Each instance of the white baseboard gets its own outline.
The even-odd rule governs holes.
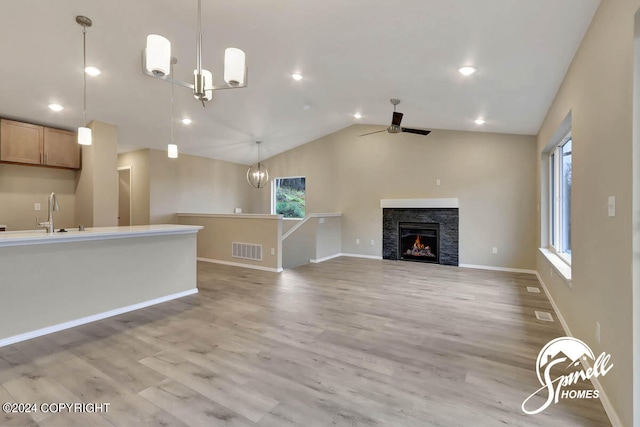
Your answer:
[[[2,347],[31,339],[56,332],[115,316],[172,300],[198,293],[198,289],[195,288],[190,290],[177,293],[113,310],[62,323],[33,331],[17,335],[0,340],[0,347]]]
[[[274,268],[242,263],[212,259],[198,257],[197,260],[199,261],[217,264],[227,265],[231,266],[240,267],[259,270],[264,271],[280,273],[284,270],[281,268]]]
[[[337,253],[329,256],[317,259],[310,259],[310,263],[320,263],[343,256],[341,253]]]
[[[349,257],[360,258],[371,259],[382,260],[382,256],[371,255],[367,255],[348,253],[341,253],[337,255],[340,256]]]
[[[595,389],[599,390],[599,397],[613,427],[624,427],[617,413],[613,407],[608,397],[598,379],[595,376],[590,379]],[[535,274],[553,308],[554,311],[567,337],[574,337],[568,325],[551,295],[546,285],[537,271],[536,270]],[[585,359],[581,360],[584,370],[591,368],[590,364]]]
[[[479,265],[462,264],[457,265],[462,268],[467,268],[487,270],[496,271],[500,271],[516,273],[532,274],[534,275],[538,273],[534,270],[518,269],[513,268],[499,267]]]

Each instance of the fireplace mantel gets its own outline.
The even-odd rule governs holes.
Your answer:
[[[429,198],[427,199],[380,199],[380,208],[459,208],[459,198]]]

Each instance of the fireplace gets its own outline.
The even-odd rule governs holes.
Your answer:
[[[423,246],[421,254],[417,260],[446,265],[457,266],[459,249],[459,212],[457,199],[381,199],[382,215],[383,259],[394,260],[416,260],[415,258],[409,258],[407,252],[416,244],[416,248]],[[411,246],[403,248],[403,234],[400,229],[406,225],[418,228],[409,227],[404,231],[405,243]],[[429,246],[429,250],[435,257],[430,256],[426,250],[426,246]],[[419,233],[421,242],[415,244]]]
[[[398,244],[399,253],[398,254],[398,259],[412,261],[435,263],[439,263],[439,249],[440,245],[439,238],[439,229],[440,227],[438,223],[414,223],[400,222],[398,234],[399,239]]]

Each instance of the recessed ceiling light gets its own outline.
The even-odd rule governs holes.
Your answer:
[[[85,68],[85,72],[89,75],[94,77],[100,75],[101,73],[101,72],[98,68],[91,66]]]
[[[307,111],[305,110],[310,110],[311,108],[311,104],[307,103],[306,103],[302,106],[303,110]]]
[[[299,73],[293,73],[291,76],[294,80],[299,81],[303,79],[303,76]]]
[[[188,118],[183,118],[182,121],[183,124],[186,125],[190,125],[192,122],[192,120]]]
[[[353,117],[357,119],[361,119],[362,117],[361,113],[358,112],[354,114]]]
[[[482,125],[485,124],[485,120],[479,118],[479,119],[474,120],[474,123],[478,125]]]
[[[63,111],[64,107],[58,104],[49,104],[48,107],[51,110],[55,112]]]
[[[469,76],[476,72],[478,70],[474,67],[470,66],[463,66],[458,69],[459,73],[465,76]]]

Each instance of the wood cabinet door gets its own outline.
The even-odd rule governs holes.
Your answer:
[[[4,161],[31,164],[42,164],[43,136],[44,129],[43,126],[35,125],[3,119],[0,122],[0,160]]]
[[[43,164],[50,166],[78,169],[80,168],[80,147],[77,141],[77,136],[75,133],[63,130],[48,128],[44,127],[44,160]]]

